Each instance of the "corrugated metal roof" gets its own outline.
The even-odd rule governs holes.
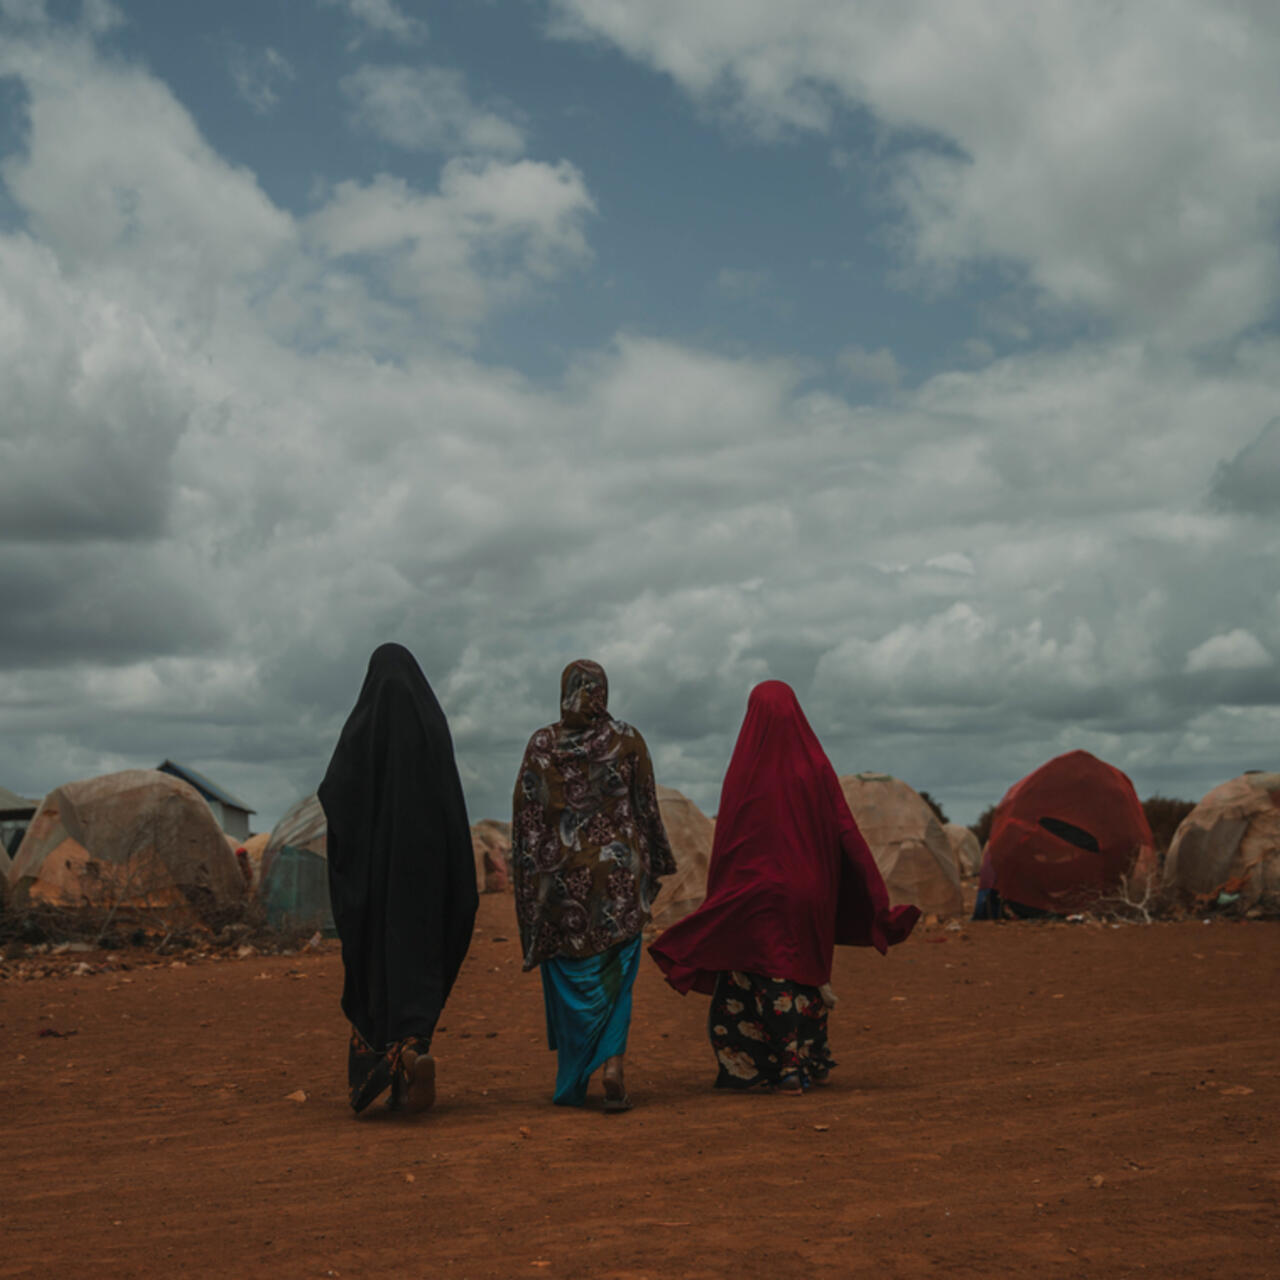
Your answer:
[[[23,812],[36,809],[39,805],[40,801],[25,798],[14,793],[0,785],[0,813],[11,812]]]
[[[208,798],[214,799],[225,805],[251,814],[256,811],[197,771],[185,765],[167,759],[156,768],[161,772],[165,772],[178,777],[188,782]]]

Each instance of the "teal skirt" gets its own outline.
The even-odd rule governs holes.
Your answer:
[[[595,956],[579,959],[556,957],[541,962],[541,970],[549,1047],[559,1055],[554,1101],[557,1105],[583,1106],[590,1075],[608,1059],[625,1052],[632,1009],[632,992],[641,953],[641,937],[636,937]]]

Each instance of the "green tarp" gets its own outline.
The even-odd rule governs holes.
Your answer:
[[[327,859],[309,850],[286,844],[276,851],[264,869],[258,893],[271,925],[276,928],[285,923],[313,925],[329,936],[336,936],[329,899]]]

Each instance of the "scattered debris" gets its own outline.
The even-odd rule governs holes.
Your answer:
[[[308,1094],[304,1089],[299,1089],[285,1096],[287,1100],[297,1103],[305,1103],[309,1098]]]

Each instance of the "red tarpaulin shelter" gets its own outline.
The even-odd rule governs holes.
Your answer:
[[[996,889],[1003,899],[1048,912],[1067,913],[1081,908],[1118,889],[1122,878],[1130,875],[1144,850],[1149,858],[1154,839],[1133,786],[1124,773],[1084,751],[1074,751],[1052,759],[1014,785],[1001,800],[993,820],[988,848]]]

